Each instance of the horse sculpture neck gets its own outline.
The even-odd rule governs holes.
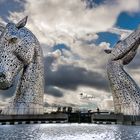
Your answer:
[[[121,59],[120,61],[109,61],[107,67],[108,79],[109,77],[110,84],[112,91],[113,98],[114,102],[115,112],[118,113],[122,113],[126,115],[139,115],[140,107],[139,103],[140,99],[140,91],[136,83],[135,82],[124,69],[123,66]]]
[[[39,44],[37,47],[36,45],[35,51],[34,58],[32,62],[27,66],[24,69],[21,76],[20,82],[17,89],[16,94],[16,95],[14,98],[14,100],[17,102],[14,102],[15,106],[19,108],[19,111],[16,113],[20,114],[19,113],[20,110],[21,114],[25,114],[26,111],[29,114],[42,114],[43,112],[43,87],[44,89],[43,80],[43,70],[42,61],[41,56],[42,58],[42,52],[40,51],[38,51],[40,47]]]
[[[115,112],[118,113],[122,113],[125,115],[140,115],[140,90],[136,83],[135,82],[124,69],[124,65],[126,65],[130,63],[136,55],[138,47],[140,43],[140,29],[136,29],[138,30],[133,31],[128,37],[123,40],[119,41],[112,50],[106,50],[104,51],[110,55],[107,67],[107,71],[110,84],[113,97]]]

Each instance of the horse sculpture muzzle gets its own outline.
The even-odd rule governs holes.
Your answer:
[[[6,51],[1,50],[4,48],[0,48],[0,89],[4,89],[3,90],[8,88],[12,86],[16,76],[23,67],[22,61],[21,63],[14,54]],[[13,63],[10,62],[15,62]]]

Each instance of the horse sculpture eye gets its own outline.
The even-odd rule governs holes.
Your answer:
[[[12,38],[11,38],[9,42],[12,43],[16,43],[17,39],[16,37]]]

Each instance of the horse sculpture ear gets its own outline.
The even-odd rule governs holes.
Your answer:
[[[112,52],[112,50],[110,49],[105,49],[104,51],[108,54]]]
[[[17,29],[18,28],[21,28],[25,26],[27,22],[28,16],[25,17],[16,24]]]

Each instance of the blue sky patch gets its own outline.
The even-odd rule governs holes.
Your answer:
[[[53,46],[53,51],[57,50],[58,48],[61,52],[62,50],[63,49],[70,50],[69,47],[64,44],[57,44]]]
[[[100,42],[105,42],[110,43],[110,47],[113,47],[115,43],[117,43],[119,40],[119,36],[113,33],[105,32],[100,32],[96,34],[100,35],[99,36],[99,37],[96,41],[95,43],[98,44],[102,43]]]
[[[90,9],[101,4],[105,2],[107,0],[85,0],[86,3],[86,8]],[[83,0],[83,1],[84,1],[84,0]]]
[[[9,12],[16,12],[14,11],[18,12],[23,10],[24,12],[24,4],[20,4],[25,2],[23,1],[25,0],[21,0],[20,2],[13,0],[3,0],[5,1],[1,1],[0,4],[0,17],[3,18],[7,23],[8,21],[7,17],[9,16]]]
[[[131,29],[132,30],[136,28],[140,25],[140,13],[128,14],[130,13],[122,12],[118,17],[117,21],[115,25],[115,26],[125,29]]]

